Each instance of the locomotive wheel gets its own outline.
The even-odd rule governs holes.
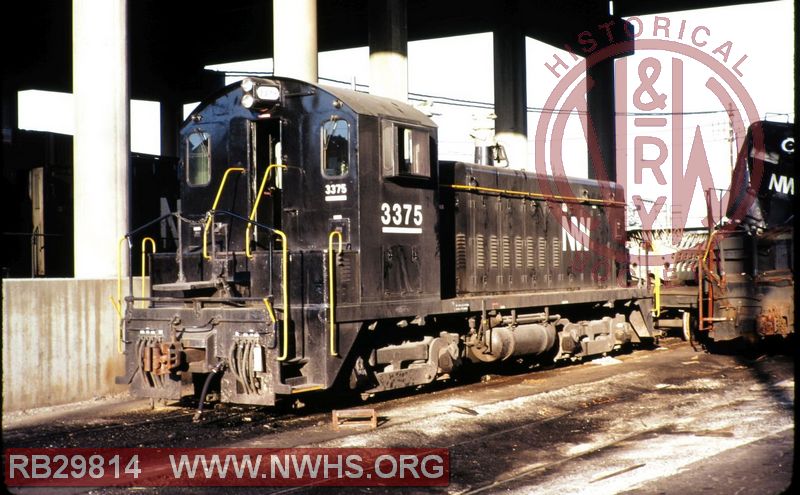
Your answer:
[[[692,323],[691,318],[691,312],[685,311],[682,318],[682,336],[683,340],[688,341],[692,341],[691,335],[691,331],[692,331],[691,327]]]

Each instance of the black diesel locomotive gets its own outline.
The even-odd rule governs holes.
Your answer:
[[[553,361],[608,353],[627,343],[655,338],[648,290],[627,285],[623,189],[614,183],[556,178],[474,164],[438,162],[436,125],[425,115],[407,104],[361,93],[280,78],[247,78],[239,85],[231,85],[198,106],[182,126],[181,191],[177,252],[151,254],[150,297],[127,297],[121,330],[126,356],[126,376],[120,378],[135,396],[174,399],[191,389],[218,387],[222,402],[271,405],[283,396],[338,387],[369,393],[428,383],[453,373],[462,364],[535,358]]]
[[[710,211],[705,241],[689,251],[678,253],[675,269],[676,282],[662,291],[659,324],[681,318],[685,334],[711,346],[723,342],[733,342],[749,346],[766,339],[787,339],[794,335],[794,250],[793,245],[794,201],[794,123],[758,121],[750,124],[733,172],[730,198],[724,219],[714,219]]]

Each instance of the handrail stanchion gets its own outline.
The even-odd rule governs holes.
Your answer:
[[[227,180],[228,176],[231,172],[245,172],[245,169],[241,167],[231,167],[226,170],[221,181],[214,201],[211,209],[212,213],[216,208]],[[213,212],[207,219],[203,231],[203,257],[208,260],[212,258],[207,253],[207,235],[209,226],[213,223]]]
[[[270,303],[268,298],[263,298],[262,300],[268,312],[273,328],[274,328],[277,323],[277,320],[273,309],[271,304]]]
[[[654,269],[654,296],[655,302],[654,315],[657,319],[660,315],[661,311],[661,278],[658,271]]]
[[[704,290],[706,265],[709,254],[711,251],[715,236],[721,231],[715,229],[709,236],[704,253],[698,264],[698,284],[699,288],[698,305],[698,330],[710,330],[713,323],[710,322],[711,315],[705,316],[703,307],[704,301]],[[709,274],[710,272],[708,290],[709,310],[713,312],[713,282],[710,278],[713,273],[709,266]],[[707,328],[704,324],[705,321],[709,321],[709,325]]]
[[[154,239],[150,237],[146,237],[142,239],[141,250],[141,297],[145,299],[145,287],[146,265],[146,246],[149,240],[152,247],[152,254],[156,254],[156,244]],[[146,302],[145,305],[142,307],[146,307]]]
[[[338,356],[338,352],[336,346],[335,304],[335,257],[342,253],[342,235],[340,231],[333,231],[329,234],[328,245],[328,267],[329,289],[329,324],[330,352],[331,356]],[[338,248],[335,255],[333,251],[333,241],[334,237],[338,237]]]
[[[283,319],[282,346],[282,351],[277,360],[282,361],[286,360],[288,356],[288,339],[290,319],[289,297],[288,288],[288,244],[287,237],[284,232],[276,229],[272,231],[281,237],[282,245],[282,280],[283,302],[283,309],[284,315]]]
[[[128,239],[127,235],[120,238],[118,242],[117,253],[117,296],[116,300],[113,296],[109,297],[113,306],[117,313],[119,321],[119,331],[117,345],[118,353],[123,353],[123,336],[122,323],[123,319],[122,306],[122,244]]]
[[[245,243],[246,258],[253,258],[250,249],[250,237],[252,222],[255,218],[261,199],[271,171],[275,168],[287,168],[286,165],[280,164],[270,164],[267,168],[262,179],[252,210],[249,216],[250,223],[249,221],[246,228]]]

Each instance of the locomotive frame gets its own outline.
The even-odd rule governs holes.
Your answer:
[[[649,290],[629,285],[624,225],[624,192],[620,186],[609,182],[548,177],[527,172],[437,160],[437,127],[430,118],[405,103],[343,89],[324,87],[285,78],[246,78],[241,84],[228,86],[199,105],[182,125],[181,190],[177,252],[151,254],[150,297],[123,296],[120,332],[126,356],[126,375],[118,378],[135,396],[170,399],[218,386],[222,402],[273,405],[279,397],[339,387],[370,393],[423,384],[452,375],[463,364],[526,359],[571,360],[607,353],[633,342],[652,341],[660,335],[653,328]],[[141,227],[125,236],[132,244]]]

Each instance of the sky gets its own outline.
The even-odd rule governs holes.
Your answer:
[[[670,32],[653,31],[657,16],[643,16],[633,25],[642,27],[639,39],[675,40],[719,60],[730,74],[734,67],[742,74],[735,76],[751,97],[761,119],[773,112],[771,118],[794,121],[794,5],[788,0],[663,14],[660,23],[670,20]],[[683,112],[693,112],[683,118],[683,143],[671,143],[672,116],[668,116],[666,127],[641,129],[635,125],[637,115],[627,116],[628,139],[618,139],[618,158],[627,171],[624,177],[629,199],[639,195],[648,209],[663,197],[666,205],[661,212],[669,212],[673,201],[671,156],[660,169],[664,177],[657,177],[655,170],[644,168],[637,174],[634,160],[659,160],[659,140],[669,152],[681,144],[687,157],[699,137],[716,188],[725,189],[729,183],[731,155],[730,126],[726,109],[705,84],[709,78],[723,80],[693,57],[679,57],[664,50],[639,50],[622,64],[617,63],[617,80],[628,82],[625,101],[618,101],[617,113],[644,113],[634,103],[635,90],[642,84],[641,65],[653,66],[647,59],[656,59],[661,70],[651,87],[655,94],[667,95],[666,112],[674,112],[672,89],[674,58],[682,65]],[[474,35],[410,42],[408,49],[409,90],[411,103],[419,105],[428,100],[425,106],[439,126],[439,155],[441,159],[472,161],[475,129],[491,124],[493,98],[492,33]],[[558,56],[572,68],[575,63],[567,52],[530,38],[526,39],[529,165],[532,169],[537,147],[546,146],[545,157],[548,163],[552,132],[545,132],[537,138],[537,127],[544,108],[560,80],[545,66]],[[19,94],[19,127],[71,134],[72,105],[70,95],[29,91]],[[319,53],[319,74],[322,82],[369,89],[369,59],[367,47]],[[158,102],[132,102],[131,145],[134,152],[159,154]],[[564,173],[585,178],[588,166],[585,133],[577,112],[568,117],[561,145]],[[212,65],[215,70],[234,71],[228,81],[239,79],[235,71],[271,73],[272,59]],[[697,223],[705,210],[699,183],[690,205],[677,206],[691,212],[692,222]],[[52,119],[53,113],[35,111],[43,102],[51,108],[61,108],[62,119]],[[702,47],[692,46],[691,32],[699,43],[707,43]],[[36,120],[40,115],[49,115],[46,121]],[[734,101],[735,110],[742,107],[741,102]],[[195,104],[187,101],[187,113]],[[636,149],[636,136],[640,136],[640,147]]]
[[[626,116],[627,134],[618,136],[618,169],[627,171],[617,178],[625,183],[629,201],[636,195],[645,209],[643,216],[653,215],[654,226],[699,226],[706,213],[704,188],[727,189],[730,179],[732,158],[739,144],[732,144],[728,105],[723,104],[706,85],[712,78],[731,91],[721,76],[699,61],[705,54],[721,63],[724,71],[740,82],[751,99],[760,118],[794,121],[794,7],[791,0],[643,16],[631,21],[640,32],[637,40],[670,40],[686,46],[688,55],[681,55],[662,49],[641,49],[617,65],[617,81],[627,81],[627,97],[617,100],[617,112]],[[472,162],[475,130],[490,123],[493,100],[492,33],[465,36],[410,42],[408,52],[409,90],[412,103],[420,104],[420,100],[432,100],[434,104],[425,106],[439,126],[439,158]],[[536,136],[542,112],[560,80],[548,68],[558,55],[571,69],[577,64],[567,52],[530,38],[526,39],[528,128],[528,168],[534,168],[536,148],[545,146],[545,168],[551,172],[549,151],[553,133],[548,129]],[[673,116],[667,116],[665,127],[640,129],[635,119],[648,112],[637,108],[633,96],[640,85],[642,63],[652,71],[653,62],[647,59],[656,59],[661,73],[652,86],[655,93],[667,96],[665,108],[650,111],[683,112],[682,142],[672,142],[672,127],[678,125]],[[367,47],[320,53],[319,72],[322,82],[334,80],[366,90],[369,84],[369,64]],[[588,171],[586,136],[577,112],[568,117],[560,148],[563,158],[563,174],[586,178]],[[216,66],[218,70],[272,71],[271,59]],[[691,184],[690,170],[707,170],[704,183],[696,180],[692,197],[676,198],[677,189]],[[673,176],[673,151],[679,147],[683,150],[684,182]],[[653,169],[635,165],[664,158],[659,177]],[[750,121],[746,119],[732,131],[740,138]],[[675,90],[683,96],[681,109],[673,107]],[[730,101],[735,112],[743,109],[742,101]],[[671,72],[675,64],[682,66],[681,78]],[[668,22],[670,30],[656,29]],[[652,209],[661,201],[660,212]],[[687,164],[691,155],[694,167]],[[650,101],[645,95],[639,101]]]

